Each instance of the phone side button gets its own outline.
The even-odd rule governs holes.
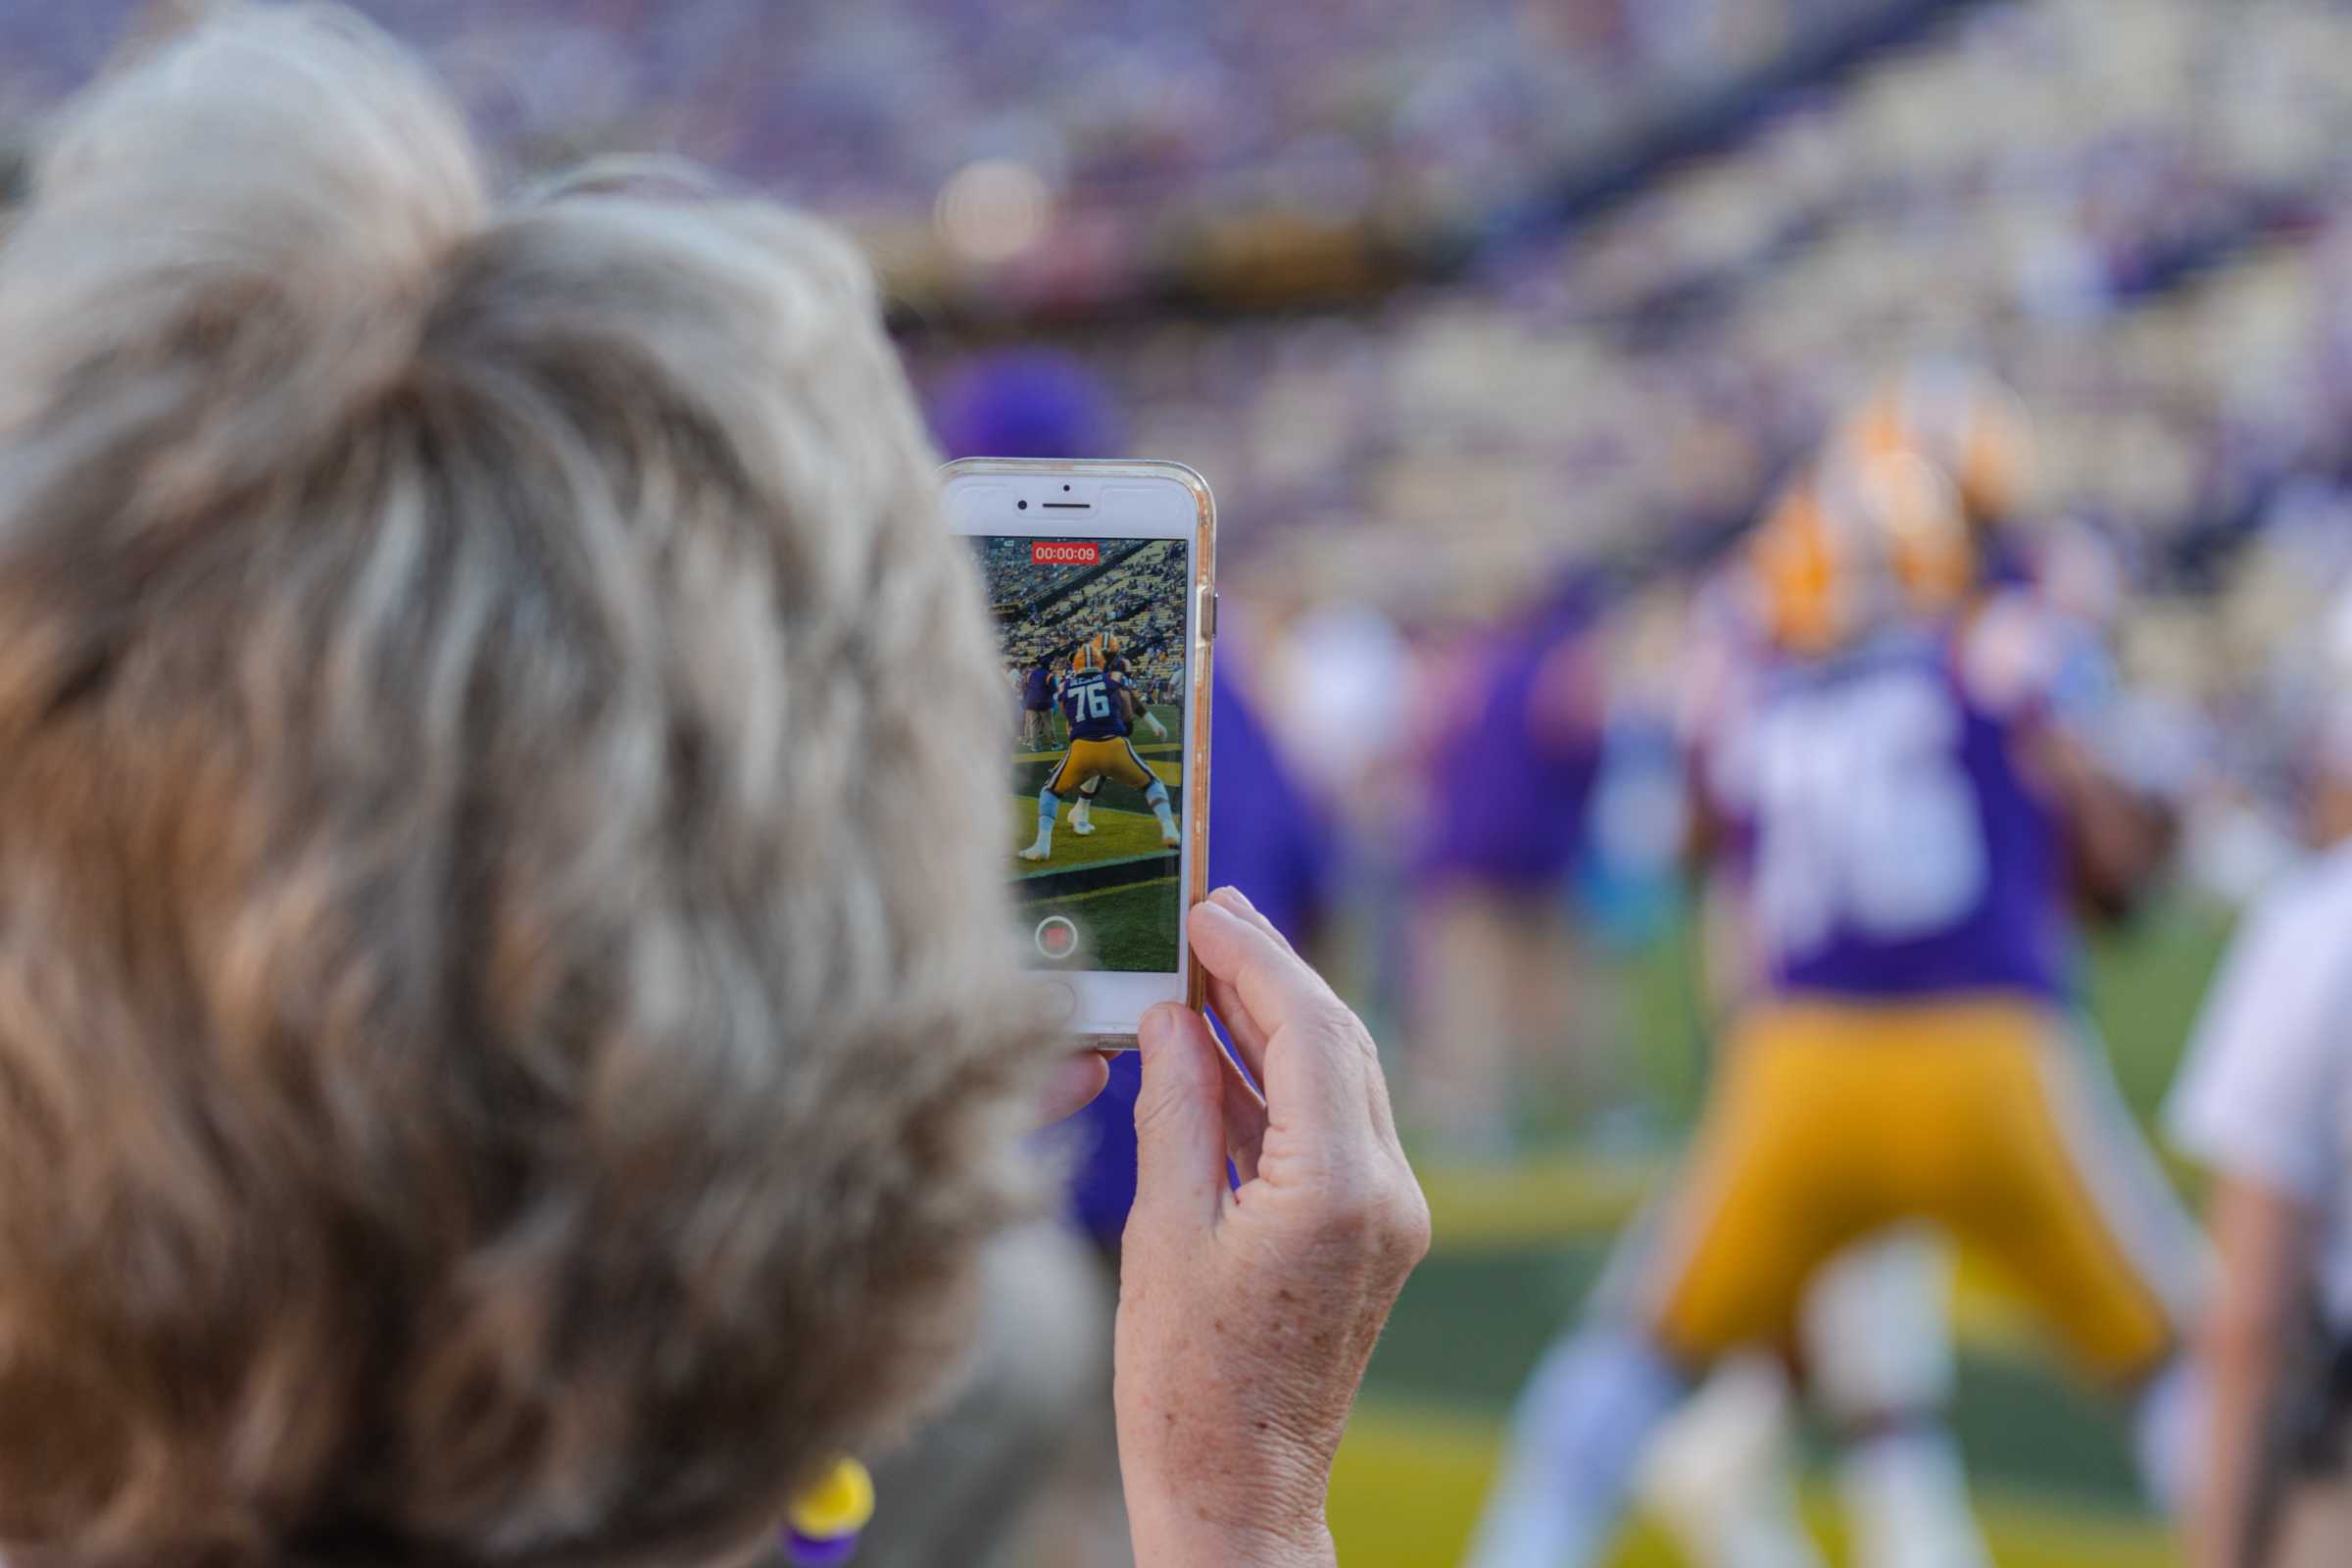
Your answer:
[[[1201,640],[1205,642],[1214,642],[1217,629],[1219,599],[1217,591],[1210,587],[1204,587],[1200,590],[1201,604],[1200,619]]]

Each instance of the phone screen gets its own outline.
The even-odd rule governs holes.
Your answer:
[[[1032,963],[1041,969],[1170,973],[1179,969],[1186,796],[1187,610],[1193,573],[1188,540],[972,535],[999,635],[1007,698],[1016,714],[1004,849]]]

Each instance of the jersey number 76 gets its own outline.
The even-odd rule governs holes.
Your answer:
[[[1784,956],[1804,957],[1843,929],[1865,940],[1897,941],[1930,937],[1965,919],[1984,894],[1989,869],[1982,810],[1958,754],[1964,721],[1949,694],[1924,670],[1895,670],[1778,700],[1759,720],[1756,893],[1763,937]]]

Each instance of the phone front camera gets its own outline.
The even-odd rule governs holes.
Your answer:
[[[1028,503],[1025,499],[1016,502],[1016,509],[1022,511],[1028,510]]]

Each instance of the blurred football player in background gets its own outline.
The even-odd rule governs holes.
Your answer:
[[[2162,813],[2114,775],[2060,703],[2071,638],[2021,594],[1980,601],[1980,556],[1947,479],[1915,456],[1835,457],[1758,530],[1749,552],[1772,654],[1699,758],[1705,800],[1741,881],[1741,918],[1755,968],[1692,1156],[1663,1204],[1624,1247],[1592,1325],[1551,1351],[1525,1394],[1512,1448],[1470,1558],[1480,1568],[1527,1568],[1595,1560],[1649,1432],[1682,1400],[1693,1377],[1736,1350],[1790,1344],[1819,1268],[1847,1245],[1907,1221],[1930,1220],[2008,1267],[2087,1371],[2144,1396],[2151,1416],[2177,1405],[2173,1363],[2189,1309],[2196,1240],[2080,1041],[2071,1008],[2075,902],[2127,903],[2165,848]],[[1917,1471],[1948,1470],[1935,1434],[1894,1432],[1887,1453],[1925,1452]]]
[[[1943,1239],[1924,1227],[1859,1243],[1821,1271],[1799,1319],[1796,1353],[1815,1403],[1839,1447],[1839,1483],[1857,1561],[1875,1568],[1972,1568],[1990,1559],[1968,1503],[1964,1469],[1945,1421],[1956,1374],[1949,1318],[1950,1267]],[[1918,461],[1942,478],[1978,558],[1966,587],[1940,586],[1962,613],[2017,587],[2027,557],[2016,530],[2032,478],[2032,445],[2021,407],[2006,387],[1964,361],[1921,361],[1880,383],[1834,430],[1821,458],[1788,484],[1761,526],[1768,532],[1818,528],[1817,509],[1855,503],[1850,477],[1880,464]],[[1793,1390],[1779,1358],[1748,1354],[1721,1370],[1662,1435],[1642,1476],[1642,1494],[1705,1568],[1799,1568],[1822,1560],[1797,1519]],[[1737,569],[1705,607],[1702,650],[1687,662],[1690,739],[1695,756],[1754,694],[1748,683],[1772,651]],[[1707,918],[1710,988],[1718,1021],[1735,1014],[1760,976],[1745,905],[1751,881],[1715,833],[1703,778],[1695,778],[1693,850]],[[2090,594],[2069,570],[2066,591],[2042,594],[2071,615]]]
[[[2211,1224],[2220,1265],[2217,1296],[2199,1344],[2207,1418],[2185,1532],[2193,1568],[2318,1568],[2352,1561],[2352,1488],[2346,1481],[2348,1424],[2352,1426],[2352,595],[2345,596],[2301,651],[2324,675],[2330,694],[2310,728],[2301,771],[2309,841],[2318,854],[2256,901],[2241,925],[2199,1022],[2167,1116],[2176,1143],[2212,1171]]]

